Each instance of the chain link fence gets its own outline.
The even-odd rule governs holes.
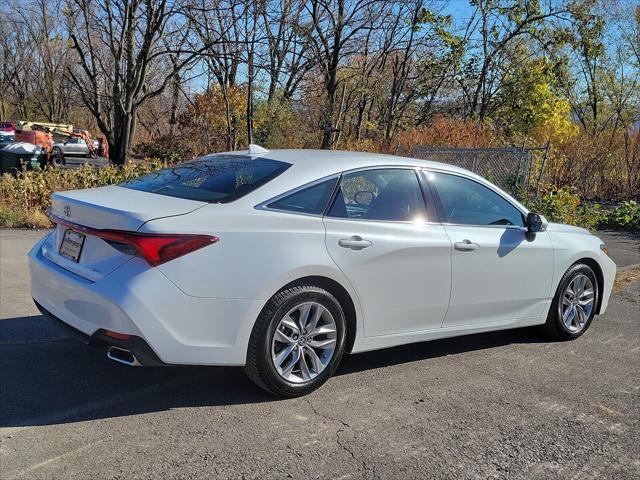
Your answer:
[[[537,196],[548,159],[549,149],[549,144],[537,147],[516,146],[501,148],[469,148],[415,146],[410,153],[411,157],[455,165],[471,171],[485,178],[518,199],[533,193]]]

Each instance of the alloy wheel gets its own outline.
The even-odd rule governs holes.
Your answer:
[[[592,313],[596,296],[596,292],[592,280],[583,273],[574,277],[568,285],[563,293],[561,302],[559,306],[561,319],[566,329],[572,333],[577,333],[582,331],[585,327]]]
[[[315,378],[327,367],[333,357],[337,340],[337,330],[336,323],[329,310],[319,303],[313,301],[299,304],[282,317],[275,330],[271,343],[272,362],[278,373],[285,380],[292,383],[299,383],[306,382]]]

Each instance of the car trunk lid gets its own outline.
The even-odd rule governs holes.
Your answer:
[[[52,204],[51,210],[54,214],[71,222],[97,229],[114,229],[132,231],[136,231],[146,222],[153,219],[186,214],[207,204],[206,202],[175,198],[111,185],[103,187],[54,193],[51,198]]]
[[[108,274],[135,256],[135,251],[120,243],[107,240],[95,235],[95,230],[113,230],[135,232],[145,223],[154,219],[187,214],[207,204],[203,202],[159,195],[112,185],[104,187],[55,193],[52,196],[51,216],[56,224],[55,233],[49,237],[43,246],[43,255],[49,260],[74,273],[92,281],[96,281]],[[68,230],[81,234],[67,233]],[[65,235],[69,237],[65,242]]]

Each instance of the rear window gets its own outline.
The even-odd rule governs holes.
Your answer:
[[[121,187],[185,199],[217,203],[227,203],[235,200],[251,192],[270,181],[285,171],[291,164],[275,160],[236,155],[216,155],[198,159],[169,168],[163,169],[120,184]]]

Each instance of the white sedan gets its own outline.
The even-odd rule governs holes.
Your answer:
[[[44,315],[91,344],[107,345],[109,358],[128,365],[243,365],[252,380],[273,394],[287,397],[303,395],[317,388],[334,373],[344,352],[353,353],[447,337],[542,324],[555,339],[569,340],[580,336],[607,306],[616,270],[601,240],[582,229],[548,222],[484,179],[457,167],[422,160],[367,153],[302,150],[267,150],[252,146],[249,151],[213,154],[117,185],[53,194],[50,216],[57,228],[33,247],[30,256],[33,298]]]

